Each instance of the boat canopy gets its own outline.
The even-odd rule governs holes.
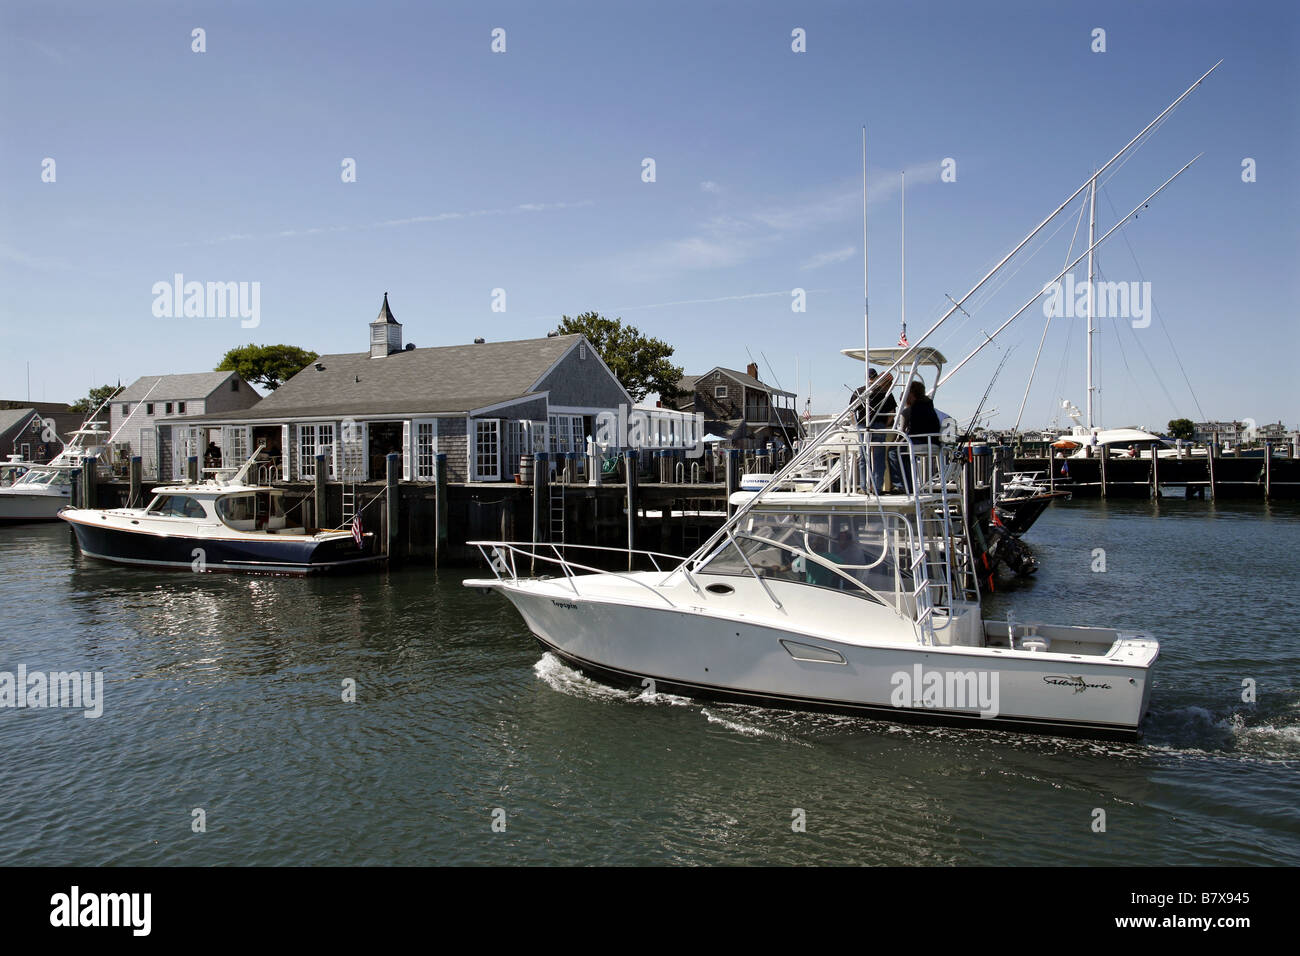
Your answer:
[[[870,364],[890,366],[904,357],[920,366],[933,366],[940,370],[947,360],[937,349],[928,347],[914,348],[901,346],[891,347],[870,348]],[[864,349],[859,347],[842,349],[842,354],[860,361],[864,359]]]

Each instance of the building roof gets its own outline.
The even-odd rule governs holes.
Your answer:
[[[715,369],[749,388],[765,391],[770,393],[794,397],[794,393],[785,391],[762,382],[758,379],[746,373],[723,367],[717,367]]]
[[[203,399],[224,385],[229,378],[238,374],[232,371],[205,372],[141,377],[113,398],[113,403],[143,401],[147,395],[150,402],[173,400]],[[157,387],[150,391],[156,382]]]
[[[6,433],[17,426],[24,423],[35,413],[35,409],[29,407],[14,409],[0,409],[0,434]]]
[[[465,412],[533,395],[549,370],[584,337],[576,334],[513,341],[410,349],[372,359],[370,352],[323,355],[250,409],[214,413],[170,421],[275,421],[324,416],[363,416],[396,414]]]

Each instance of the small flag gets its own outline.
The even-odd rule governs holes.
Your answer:
[[[1069,477],[1068,462],[1063,461],[1062,464],[1060,473],[1062,477]]]
[[[906,334],[906,328],[904,324],[901,329],[898,344],[899,347],[906,347],[909,345]]]
[[[353,519],[351,526],[352,535],[358,547],[361,547],[363,543],[363,535],[361,518],[359,512]]]

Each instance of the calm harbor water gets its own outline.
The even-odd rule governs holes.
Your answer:
[[[600,686],[544,657],[506,601],[459,586],[480,570],[413,568],[371,576],[301,579],[151,573],[83,560],[63,525],[0,528],[0,669],[104,671],[104,713],[96,720],[68,710],[0,709],[0,864],[742,864],[1300,864],[1300,594],[1300,506],[1227,502],[1140,502],[1055,504],[1027,536],[1044,566],[1036,578],[993,596],[985,613],[1061,622],[1141,626],[1163,641],[1146,736],[1135,744],[1119,744],[940,729],[641,696]],[[1256,681],[1258,702],[1241,701],[1245,678]],[[792,832],[794,809],[806,812],[807,833]],[[346,679],[356,680],[356,703],[341,700]],[[194,809],[206,813],[206,832],[192,832]],[[1106,832],[1091,828],[1097,808],[1105,810]],[[504,810],[505,832],[493,832],[494,809]],[[1106,571],[1093,572],[1098,547],[1105,551]]]

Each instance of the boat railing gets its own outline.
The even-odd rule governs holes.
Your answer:
[[[614,576],[645,588],[670,607],[678,606],[662,592],[632,574],[619,572],[578,562],[567,556],[567,552],[580,550],[603,552],[633,557],[638,556],[647,557],[656,572],[664,571],[660,558],[675,566],[681,561],[681,556],[651,551],[571,543],[536,542],[472,541],[468,545],[477,547],[491,569],[496,579],[512,583],[535,576],[531,572],[537,562],[556,567],[561,571],[575,595],[580,595],[574,571]],[[520,558],[528,565],[531,573],[524,575],[519,573]],[[689,573],[687,579],[695,590],[700,590]]]

